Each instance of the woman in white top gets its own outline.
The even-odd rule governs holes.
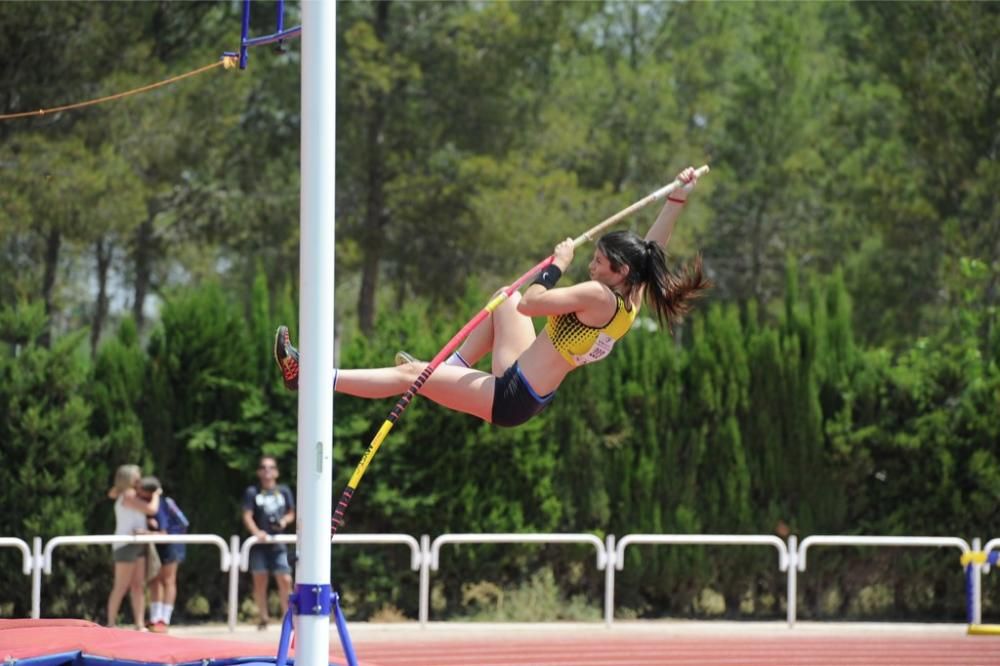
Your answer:
[[[147,545],[142,544],[115,544],[113,548],[114,568],[114,584],[107,601],[108,627],[115,627],[120,606],[126,592],[130,592],[130,597],[136,629],[145,630],[145,602],[144,595]],[[142,476],[140,467],[128,464],[119,467],[116,473],[114,486],[108,492],[108,496],[115,501],[116,535],[133,535],[147,532],[147,517],[157,514],[161,491],[155,491],[148,502],[137,496],[137,487]]]

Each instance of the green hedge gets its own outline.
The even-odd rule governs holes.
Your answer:
[[[544,415],[519,429],[498,429],[417,399],[373,460],[351,507],[345,531],[411,533],[584,531],[620,535],[635,532],[833,533],[995,536],[1000,480],[996,443],[1000,434],[1000,344],[992,312],[942,323],[942,333],[896,353],[853,346],[850,307],[840,272],[800,287],[796,267],[790,264],[784,306],[770,312],[755,305],[704,305],[673,337],[643,319],[608,360],[572,374]],[[117,464],[136,461],[158,476],[189,514],[194,532],[240,534],[239,500],[262,450],[278,456],[286,482],[295,483],[296,398],[283,390],[269,355],[274,325],[296,320],[288,290],[272,305],[262,276],[245,311],[214,284],[177,292],[167,299],[156,331],[141,346],[129,321],[89,359],[82,336],[68,335],[48,349],[34,343],[45,317],[30,303],[0,312],[0,336],[10,344],[0,363],[0,534],[25,538],[111,531],[112,505],[104,496]],[[718,613],[771,617],[783,613],[784,580],[767,548],[635,547],[618,579],[616,598],[624,616],[699,615]],[[964,598],[960,570],[954,553],[831,549],[816,554],[801,581],[801,616],[961,619]],[[450,548],[435,581],[435,618],[469,613],[468,582],[511,589],[550,569],[566,597],[598,600],[604,584],[583,547],[501,546]],[[432,308],[415,302],[381,318],[373,336],[353,338],[340,352],[343,367],[386,365],[399,347],[428,358],[487,298],[472,289],[455,308]],[[416,617],[416,574],[409,571],[407,550],[351,547],[336,549],[333,574],[353,618],[365,618],[394,608]],[[56,574],[45,580],[44,613],[101,620],[111,572],[106,547],[61,550]],[[338,396],[335,405],[335,499],[394,401],[366,401]],[[211,618],[223,618],[226,589],[213,549],[189,546],[189,560],[181,567],[179,608],[194,594],[205,596]],[[30,608],[29,585],[10,553],[1,553],[0,612],[24,616]]]

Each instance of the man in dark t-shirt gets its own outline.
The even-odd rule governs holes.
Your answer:
[[[283,616],[286,612],[292,581],[287,547],[283,544],[267,543],[271,535],[280,534],[295,521],[295,510],[294,495],[286,485],[276,483],[279,475],[276,458],[269,456],[262,456],[259,461],[257,472],[259,483],[246,489],[242,504],[244,525],[252,536],[256,537],[260,543],[251,548],[249,567],[253,577],[254,598],[258,608],[259,616],[258,629],[266,629],[269,618],[267,599],[268,573],[272,573],[277,584]]]

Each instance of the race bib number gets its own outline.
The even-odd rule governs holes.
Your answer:
[[[574,359],[578,365],[582,365],[603,359],[610,353],[615,343],[615,339],[605,333],[601,333],[588,352],[582,355],[574,355]]]

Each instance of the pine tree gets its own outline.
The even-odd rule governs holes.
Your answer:
[[[57,339],[50,348],[38,344],[48,329],[41,302],[21,304],[15,308],[0,307],[0,341],[17,344],[14,354],[0,356],[0,465],[0,504],[5,508],[0,517],[0,534],[30,541],[35,535],[45,540],[55,536],[86,533],[91,517],[105,509],[108,478],[103,446],[89,432],[92,409],[86,398],[90,369],[83,331]],[[88,593],[96,586],[81,574],[107,564],[100,549],[83,549],[60,555],[61,565],[46,583],[66,591],[58,603],[49,606],[49,613],[92,616],[95,609],[85,606]],[[18,565],[0,568],[0,599],[13,602],[16,616],[26,616],[30,608],[30,592]]]

